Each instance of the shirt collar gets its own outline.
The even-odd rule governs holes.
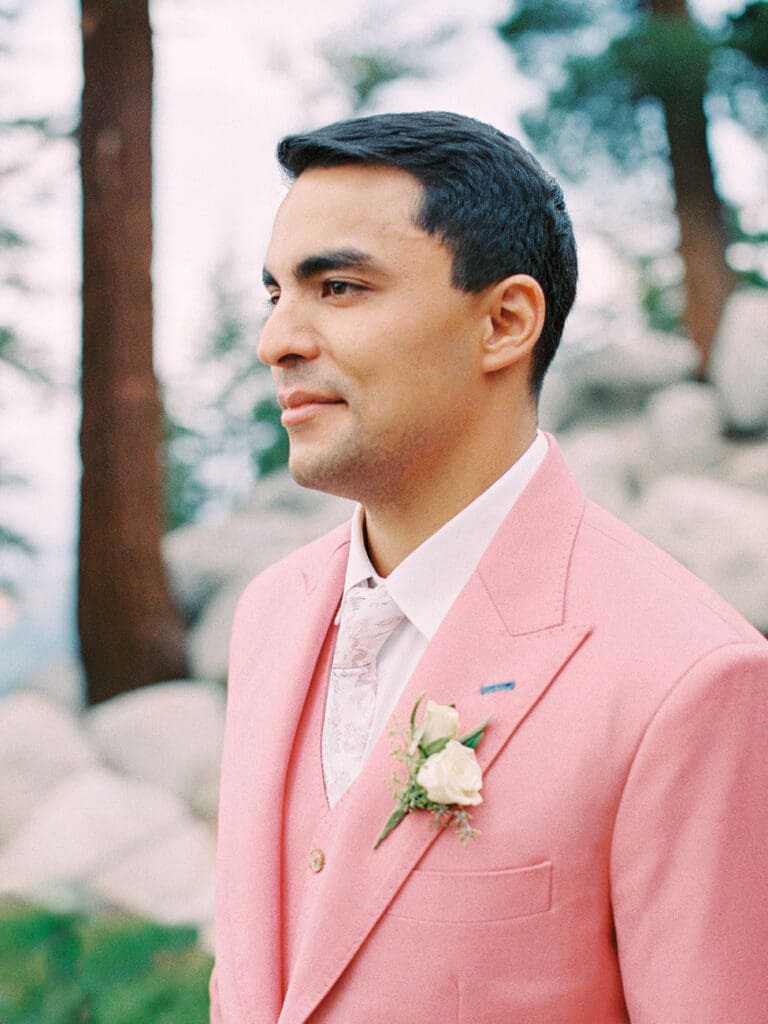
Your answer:
[[[542,462],[548,450],[547,438],[538,430],[534,441],[522,456],[491,486],[426,540],[395,568],[386,580],[387,590],[402,612],[427,640],[431,640],[450,608],[469,579],[499,527]],[[344,589],[345,598],[349,589],[369,578],[382,583],[368,557],[363,537],[364,511],[358,504],[352,518],[350,547]]]

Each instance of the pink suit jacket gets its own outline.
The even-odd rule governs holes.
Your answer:
[[[212,1021],[222,1024],[275,1024],[438,1021],[488,1024],[766,1024],[768,1016],[768,643],[707,587],[582,495],[550,438],[550,453],[497,534],[406,686],[395,715],[402,723],[419,694],[456,706],[467,727],[494,716],[477,754],[484,771],[484,802],[473,815],[482,836],[465,849],[452,832],[436,833],[427,815],[410,815],[375,852],[372,842],[391,811],[392,739],[385,734],[318,839],[327,859],[323,871],[305,877],[306,910],[294,969],[287,979],[281,959],[281,821],[288,759],[316,661],[343,587],[349,536],[345,525],[258,576],[241,599],[233,634],[220,815],[216,964],[212,984]],[[514,681],[514,687],[482,693],[482,686]]]

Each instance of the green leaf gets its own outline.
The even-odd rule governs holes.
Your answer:
[[[419,747],[425,757],[429,757],[441,751],[445,748],[451,737],[442,737],[427,744]]]
[[[403,805],[398,805],[392,813],[386,823],[376,840],[373,849],[377,849],[380,844],[403,819],[407,815],[407,810]]]
[[[413,708],[410,718],[410,725],[411,733],[413,733],[415,726],[415,721],[418,709],[421,703],[425,696],[425,693],[422,693],[417,700]]]
[[[491,720],[492,716],[489,717],[459,740],[461,744],[471,749],[475,749],[481,741],[485,729]]]

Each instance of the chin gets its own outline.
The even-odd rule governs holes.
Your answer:
[[[361,468],[348,451],[343,458],[333,454],[292,450],[289,458],[288,469],[294,480],[302,487],[353,500],[361,500],[362,493],[365,488],[361,487]]]
[[[316,490],[331,494],[338,494],[337,472],[333,471],[325,459],[308,457],[307,453],[299,454],[292,452],[289,458],[288,469],[295,482],[304,488]]]

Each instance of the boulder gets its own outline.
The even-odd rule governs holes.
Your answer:
[[[698,474],[719,471],[724,467],[725,445],[721,436],[721,418],[716,393],[709,385],[691,382],[683,382],[660,390],[651,396],[646,407],[646,420],[648,426],[653,475],[658,476],[670,473]]]
[[[612,427],[583,427],[565,434],[559,439],[565,460],[587,496],[623,519],[631,519],[631,508],[638,497],[641,480],[647,475],[648,443],[643,422],[637,419],[616,424]]]
[[[189,632],[187,643],[188,660],[192,674],[198,678],[224,682],[227,676],[230,637],[236,606],[249,580],[243,578],[226,585],[209,601],[204,610]]]
[[[178,797],[165,790],[121,777],[103,768],[73,774],[47,793],[14,839],[0,853],[0,894],[17,896],[60,909],[90,909],[109,905],[168,924],[207,924],[212,917],[215,846],[213,830],[192,817]]]
[[[194,619],[217,590],[233,579],[248,579],[289,552],[320,535],[350,516],[353,503],[299,487],[286,471],[279,471],[259,481],[246,507],[222,521],[196,523],[173,531],[164,538],[163,551],[174,595],[188,617]]]
[[[77,658],[69,656],[46,662],[23,681],[24,688],[37,691],[50,697],[60,704],[74,711],[82,710],[85,690],[85,683],[81,664]]]
[[[189,562],[179,559],[176,571],[177,580],[188,580],[193,590],[201,577],[192,564],[197,556],[201,566],[216,565],[215,584],[199,590],[198,597],[205,591],[205,600],[201,600],[188,640],[188,652],[192,674],[197,678],[220,681],[226,678],[231,627],[238,601],[248,582],[263,569],[302,545],[310,542],[350,517],[354,506],[351,502],[298,487],[287,472],[274,473],[258,484],[247,507],[216,528],[218,540],[202,546],[192,555],[193,545],[188,549]],[[166,550],[172,564],[178,553],[172,542]],[[192,538],[197,527],[188,527],[184,545]]]
[[[70,774],[95,765],[97,758],[78,719],[62,705],[35,691],[18,690],[0,699],[0,843],[7,842],[29,816],[40,799],[55,785]]]
[[[647,331],[637,335],[610,342],[603,347],[587,350],[575,366],[577,378],[585,385],[609,390],[618,394],[645,394],[691,377],[696,372],[698,356],[692,343],[685,337],[658,332]]]
[[[569,381],[567,369],[556,359],[555,363],[546,375],[538,403],[538,419],[541,429],[556,433],[579,421],[589,410],[583,407],[582,399],[573,383]]]
[[[572,354],[565,352],[557,358],[545,381],[542,396],[540,419],[544,429],[560,430],[584,421],[604,424],[632,412],[639,412],[650,394],[657,390],[693,377],[697,366],[697,354],[692,344],[685,338],[671,335],[647,332],[636,336],[610,342]]]
[[[673,475],[659,478],[645,492],[635,524],[642,532],[708,583],[760,630],[768,633],[768,497],[712,479],[694,476]]]
[[[218,799],[219,771],[224,724],[224,691],[215,684],[193,681],[179,681],[146,686],[111,699],[89,710],[85,717],[85,727],[92,743],[105,764],[126,776],[170,790],[198,814],[211,819],[215,817]]]
[[[755,433],[768,430],[768,289],[746,288],[735,291],[727,302],[718,330],[711,358],[711,378],[718,394],[724,420],[728,427],[740,432]]]
[[[747,488],[768,495],[768,442],[748,443],[744,441],[730,442],[728,446],[727,471],[729,481],[737,486]]]

